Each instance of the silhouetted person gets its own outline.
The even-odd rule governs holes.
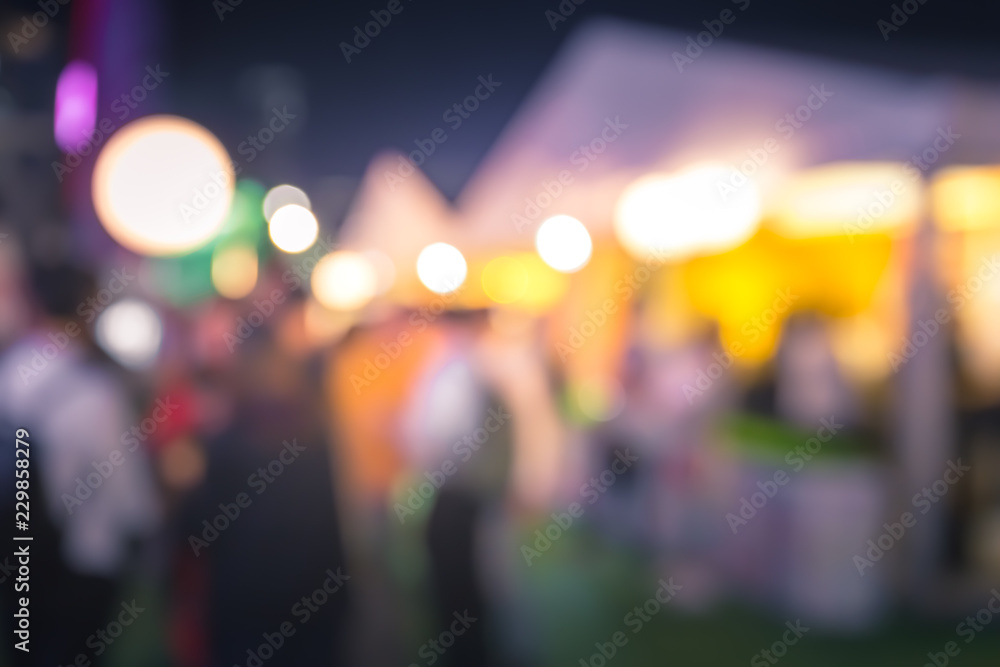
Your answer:
[[[478,543],[487,513],[502,502],[507,489],[511,455],[510,418],[500,399],[477,366],[475,344],[484,324],[480,313],[452,316],[451,326],[455,335],[452,349],[439,365],[433,365],[428,386],[417,386],[416,393],[427,398],[420,401],[418,439],[426,442],[416,445],[432,451],[421,457],[430,470],[441,471],[445,459],[455,465],[436,494],[427,527],[427,540],[437,616],[435,634],[454,629],[457,635],[454,642],[440,657],[440,665],[491,665],[495,662],[488,643],[493,627],[483,585],[483,570]],[[472,622],[466,627],[456,621],[456,616]]]
[[[230,427],[208,444],[208,464],[204,489],[185,514],[188,533],[183,538],[198,558],[208,559],[209,637],[213,665],[226,666],[265,663],[268,667],[341,664],[340,646],[350,586],[350,573],[344,567],[333,489],[328,443],[315,383],[301,363],[282,352],[270,338],[266,329],[259,329],[235,353],[241,356],[232,382],[237,404]]]
[[[127,394],[114,366],[93,344],[87,319],[78,312],[78,307],[98,292],[89,274],[69,265],[36,268],[31,275],[37,304],[32,324],[0,354],[0,427],[3,437],[13,439],[17,428],[29,432],[28,468],[16,467],[13,448],[6,449],[0,464],[5,525],[14,526],[14,509],[27,510],[30,540],[29,582],[19,582],[12,571],[3,583],[4,618],[9,622],[13,611],[7,606],[22,595],[30,597],[30,653],[14,652],[18,664],[53,665],[73,663],[81,653],[94,664],[100,664],[109,644],[95,632],[106,629],[119,602],[118,586],[138,538],[150,535],[158,523],[157,502],[143,451],[123,452],[120,441],[131,420]],[[29,506],[13,507],[16,474],[20,481],[28,480]],[[111,464],[111,456],[117,449],[124,462]],[[22,564],[11,558],[15,571]]]

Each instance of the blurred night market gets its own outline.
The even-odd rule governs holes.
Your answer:
[[[0,607],[7,623],[0,667],[555,666],[995,666],[1000,655],[1000,155],[1000,8],[964,0],[673,3],[552,0],[471,3],[395,0],[331,4],[301,0],[5,0],[0,9],[0,500],[6,527],[0,552]]]

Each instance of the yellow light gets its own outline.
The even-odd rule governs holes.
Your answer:
[[[567,215],[557,215],[546,220],[540,225],[535,238],[536,248],[543,261],[556,270],[566,273],[576,272],[585,266],[589,260],[592,252],[592,240],[585,226],[577,219]]]
[[[267,192],[262,203],[262,207],[265,219],[270,223],[271,218],[277,210],[286,205],[295,204],[307,209],[311,210],[311,203],[309,198],[304,191],[297,187],[290,185],[284,184],[276,186]]]
[[[973,265],[970,261],[965,270],[964,279],[949,291],[949,301],[955,303],[955,316],[958,323],[957,334],[959,357],[964,370],[971,382],[981,393],[985,393],[995,401],[1000,392],[1000,338],[995,334],[1000,323],[1000,281],[995,268],[996,255],[987,248],[980,247],[978,264]]]
[[[1000,166],[978,167],[963,166],[945,168],[936,174],[931,187],[933,213],[936,224],[941,228],[948,231],[966,231],[1000,227]]]
[[[419,279],[429,290],[439,294],[445,294],[455,291],[464,283],[467,272],[467,263],[461,252],[455,247],[445,243],[440,242],[427,245],[419,254],[416,267]]]
[[[96,341],[111,357],[124,366],[135,369],[147,368],[154,361],[159,350],[162,338],[162,324],[155,311],[145,302],[135,299],[125,299],[112,304],[99,316],[95,326]]]
[[[483,291],[496,303],[510,303],[518,300],[523,296],[528,286],[528,273],[521,261],[513,257],[504,256],[494,259],[483,269],[482,278]]]
[[[200,247],[215,237],[225,221],[233,198],[235,180],[231,162],[223,146],[208,130],[189,120],[172,116],[151,116],[134,121],[117,131],[107,142],[96,161],[92,184],[92,195],[97,216],[109,234],[123,246],[138,253],[155,256],[180,254]]]
[[[336,251],[322,258],[317,264],[312,274],[311,282],[313,294],[320,303],[333,310],[354,310],[365,306],[376,295],[378,284],[377,274],[369,259],[362,254],[351,251]]]
[[[211,276],[214,287],[221,296],[231,299],[240,299],[248,295],[254,288],[257,282],[258,274],[258,257],[255,249],[247,246],[231,246],[217,249],[213,254],[211,269]]]
[[[616,207],[614,227],[617,238],[624,248],[636,258],[645,260],[655,256],[687,256],[695,254],[719,252],[737,246],[752,236],[759,224],[761,213],[760,194],[754,182],[750,181],[735,189],[728,183],[732,170],[721,167],[705,166],[686,170],[675,175],[657,174],[641,178],[626,189]]]
[[[856,235],[882,233],[891,229],[903,228],[915,223],[920,214],[922,184],[901,163],[880,163],[846,162],[832,164],[808,170],[796,176],[783,188],[771,219],[776,232],[788,238],[809,238],[846,235],[852,238]]]
[[[275,245],[280,249],[288,253],[300,253],[312,246],[318,237],[319,229],[318,223],[311,211],[297,204],[289,204],[278,209],[272,216],[269,227],[269,235]]]
[[[555,270],[543,262],[537,253],[526,252],[519,253],[516,257],[526,274],[528,287],[522,297],[517,301],[516,306],[534,313],[542,313],[555,305],[559,300],[563,298],[568,290],[570,280],[568,275]]]

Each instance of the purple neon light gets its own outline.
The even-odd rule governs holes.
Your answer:
[[[57,145],[63,150],[68,152],[73,151],[90,136],[95,127],[97,100],[97,74],[93,66],[79,59],[68,64],[59,76],[56,89],[54,117],[54,134]]]

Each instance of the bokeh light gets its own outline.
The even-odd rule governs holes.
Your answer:
[[[537,253],[531,252],[519,253],[516,257],[526,273],[528,286],[524,294],[515,304],[520,309],[527,310],[537,314],[542,313],[556,306],[559,301],[564,298],[569,288],[570,280],[568,274],[557,271],[545,263]]]
[[[160,348],[163,332],[161,320],[153,308],[143,301],[129,298],[119,301],[109,306],[96,320],[96,340],[103,350],[118,363],[132,369],[146,368],[155,360]]]
[[[56,87],[54,118],[54,134],[57,145],[65,151],[81,153],[80,149],[89,143],[96,124],[98,81],[96,71],[91,64],[77,60],[68,64],[59,76]]]
[[[482,271],[482,284],[484,291],[491,300],[502,304],[515,302],[523,296],[528,286],[528,272],[523,263],[515,257],[503,256],[490,261]]]
[[[363,254],[350,251],[336,251],[322,258],[316,266],[312,274],[311,283],[313,293],[318,301],[328,308],[335,310],[354,310],[363,307],[376,295],[378,284],[377,274],[370,261]]]
[[[213,254],[211,268],[211,276],[213,285],[218,293],[224,297],[232,299],[239,299],[248,295],[254,288],[257,282],[258,274],[258,256],[255,248],[244,245],[235,245],[216,249]]]
[[[931,187],[933,215],[936,224],[941,228],[948,231],[966,231],[995,228],[1000,227],[1000,166],[951,166],[943,169],[936,174]]]
[[[566,273],[578,271],[586,265],[590,258],[593,246],[591,238],[585,226],[577,219],[567,215],[557,215],[544,221],[538,229],[535,241],[537,250],[544,262],[556,270]]]
[[[152,116],[129,123],[110,138],[97,159],[92,184],[92,195],[98,217],[110,235],[129,250],[148,255],[176,255],[196,249],[213,239],[225,221],[233,198],[234,178],[232,164],[223,146],[208,130],[189,120],[172,116]]]
[[[300,253],[311,247],[318,237],[319,229],[318,223],[311,210],[296,204],[289,204],[278,209],[271,218],[269,229],[270,238],[278,248],[288,253]]]
[[[914,179],[901,163],[869,162],[842,162],[809,169],[794,176],[782,189],[770,220],[776,231],[787,238],[804,238],[846,235],[852,238],[857,235],[879,233],[912,225],[920,214],[922,184],[919,178]]]
[[[459,288],[464,282],[467,274],[467,263],[461,252],[455,247],[443,242],[439,242],[426,246],[418,256],[416,268],[418,276],[422,284],[435,293],[444,294],[452,292]]]
[[[309,198],[303,190],[297,187],[286,184],[282,184],[270,189],[265,196],[262,205],[265,220],[269,222],[276,211],[284,206],[294,204],[302,207],[311,210],[311,202]]]
[[[618,240],[629,253],[638,259],[647,259],[654,255],[683,257],[703,253],[720,252],[738,245],[752,236],[759,224],[761,216],[761,203],[758,189],[751,179],[737,189],[728,185],[732,171],[722,167],[707,166],[689,169],[677,174],[656,174],[644,177],[630,185],[621,196],[615,211],[614,228]]]

